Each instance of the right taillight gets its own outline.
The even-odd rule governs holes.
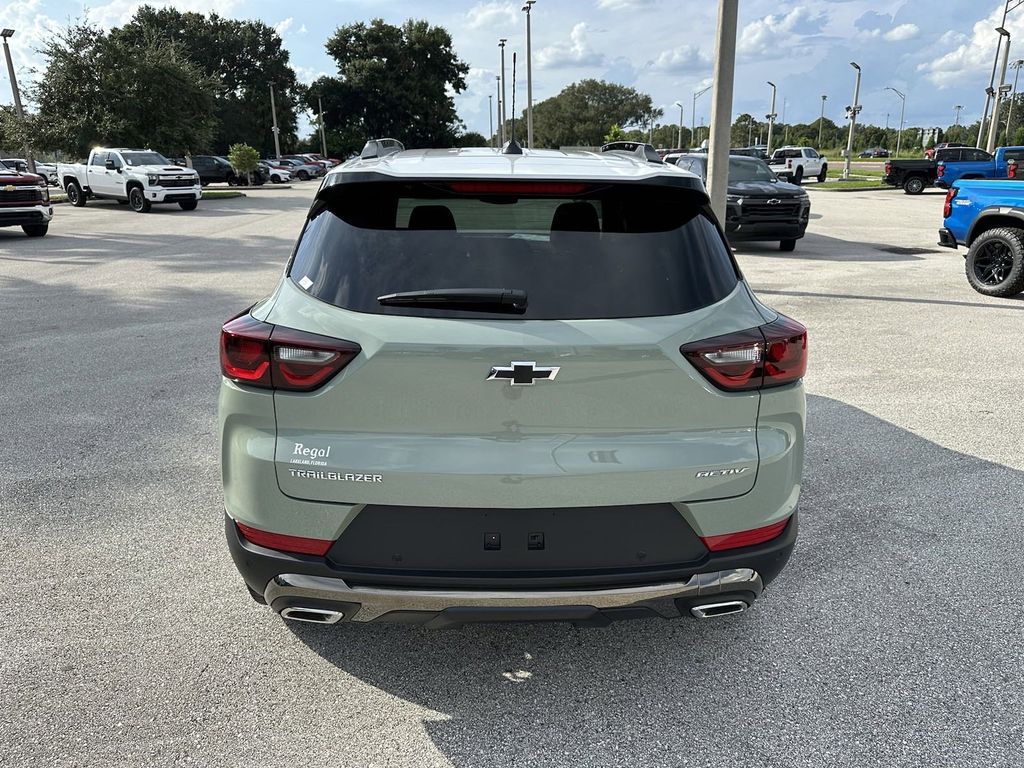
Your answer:
[[[803,325],[780,314],[776,320],[760,327],[682,345],[680,351],[694,367],[714,385],[728,391],[746,391],[784,385],[801,379],[806,372],[807,352],[807,331]]]
[[[1016,161],[1010,161],[1007,166],[1007,178],[1015,179],[1017,175],[1017,165]]]
[[[952,208],[952,202],[957,195],[959,190],[955,187],[951,187],[947,191],[945,198],[943,210],[943,218],[948,218],[951,216]]]
[[[892,174],[892,164],[888,162],[884,165],[884,169],[886,176],[888,176]]]
[[[359,354],[361,348],[354,343],[265,323],[245,313],[227,322],[222,328],[220,340],[220,357],[222,374],[227,378],[238,383],[262,388],[291,391],[309,391],[323,385]]]
[[[938,177],[940,178],[944,176],[945,168],[945,164],[940,162],[937,166],[937,170],[936,172]]]

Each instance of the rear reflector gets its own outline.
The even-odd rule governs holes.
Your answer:
[[[540,195],[574,195],[583,193],[592,189],[591,185],[585,183],[563,182],[462,181],[453,181],[447,185],[453,192],[465,194]]]
[[[680,347],[680,352],[715,386],[728,391],[746,391],[784,385],[799,380],[806,372],[807,338],[806,328],[790,318],[780,315],[775,321],[760,327],[686,344]]]
[[[288,391],[309,391],[321,386],[351,362],[362,349],[354,343],[261,322],[246,312],[228,322],[222,327],[220,348],[222,374],[233,381],[251,386]]]
[[[322,556],[326,554],[332,545],[334,541],[284,535],[260,530],[236,521],[239,531],[246,540],[256,545],[284,552]]]
[[[705,537],[700,538],[709,551],[720,551],[751,546],[772,540],[781,535],[789,521],[789,517],[776,523],[760,528],[721,535]]]

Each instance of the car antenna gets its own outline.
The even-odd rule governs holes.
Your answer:
[[[515,139],[515,106],[516,84],[516,52],[513,52],[512,59],[512,112],[510,138],[506,143],[502,150],[502,154],[523,154],[522,148]]]

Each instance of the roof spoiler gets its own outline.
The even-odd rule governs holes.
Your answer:
[[[600,152],[619,152],[633,156],[641,160],[653,163],[664,163],[655,149],[651,144],[631,141],[614,141],[604,145],[600,148]]]
[[[360,159],[368,159],[379,158],[405,150],[404,145],[399,140],[392,138],[369,139],[361,150]]]

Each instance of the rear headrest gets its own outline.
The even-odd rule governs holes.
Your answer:
[[[590,203],[582,202],[560,204],[554,214],[551,226],[551,231],[599,232],[599,223],[596,209]]]
[[[450,210],[442,205],[422,205],[413,208],[409,220],[408,228],[418,230],[456,230],[454,218]]]

